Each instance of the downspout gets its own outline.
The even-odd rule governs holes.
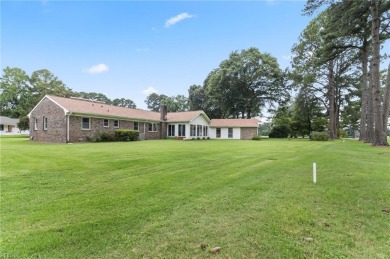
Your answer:
[[[70,124],[69,126],[70,122],[70,118],[71,112],[67,115],[67,129],[66,136],[67,144],[70,140],[69,132],[70,130]]]

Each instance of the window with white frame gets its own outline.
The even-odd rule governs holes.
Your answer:
[[[196,125],[192,125],[191,123],[190,128],[190,136],[196,136]]]
[[[0,124],[0,131],[4,131],[4,125],[2,124]]]
[[[233,128],[228,128],[228,138],[233,138]]]
[[[216,128],[216,138],[221,138],[221,128]]]
[[[168,125],[168,136],[175,136],[175,125]]]
[[[203,126],[201,125],[197,125],[197,136],[202,136],[203,135],[202,130]]]
[[[109,119],[104,119],[103,124],[104,127],[109,127]]]
[[[156,123],[149,123],[148,128],[149,132],[157,132],[157,127]]]
[[[178,127],[178,136],[186,136],[185,130],[185,126],[187,125],[183,124],[179,124]]]
[[[48,129],[48,119],[49,118],[45,117],[43,119],[43,129],[46,130]]]
[[[205,126],[203,128],[203,136],[207,137],[208,135],[208,128],[209,127]]]
[[[34,118],[34,130],[38,130],[38,118]]]
[[[82,130],[90,130],[90,118],[84,117],[82,119],[82,124],[81,126]]]
[[[119,128],[120,126],[119,120],[114,120],[114,128]]]
[[[133,128],[135,128],[133,129],[138,131],[139,129],[139,122],[134,122]]]

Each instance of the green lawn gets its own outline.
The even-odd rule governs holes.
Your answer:
[[[223,258],[343,258],[387,258],[390,254],[390,214],[385,210],[390,209],[390,148],[377,148],[352,140],[325,142],[313,142],[306,140],[220,141],[214,140],[183,141],[167,140],[120,143],[52,144],[31,143],[26,137],[1,137],[1,229],[0,258],[135,258],[139,257],[192,258],[218,257]],[[312,162],[317,162],[317,185],[312,182]],[[208,250],[215,246],[223,247],[218,255],[209,254]],[[201,243],[208,244],[204,251],[199,247]],[[304,241],[308,237],[313,237],[313,242]]]

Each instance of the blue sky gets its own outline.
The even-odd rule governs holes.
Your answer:
[[[155,92],[170,96],[181,94],[188,96],[188,88],[194,84],[202,85],[206,76],[234,51],[255,47],[276,57],[282,70],[288,66],[291,47],[298,39],[300,33],[312,18],[300,15],[306,1],[155,1],[56,1],[1,1],[1,69],[7,66],[22,68],[29,74],[38,69],[48,69],[62,80],[67,86],[75,91],[100,92],[112,99],[124,97],[133,100],[139,108],[146,108],[144,101],[148,93]]]

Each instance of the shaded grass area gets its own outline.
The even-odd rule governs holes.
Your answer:
[[[64,145],[32,143],[27,138],[1,137],[1,255],[20,258],[36,257],[49,258],[116,258],[161,257],[176,258],[233,257],[237,258],[323,257],[384,258],[390,254],[390,215],[381,210],[390,208],[390,149],[376,148],[354,141],[311,142],[306,140],[220,141],[213,140],[187,141],[164,140],[123,143],[101,143]],[[312,184],[312,162],[317,162],[317,185]],[[222,247],[220,255],[211,255],[207,250],[214,246]],[[205,251],[199,248],[200,242],[209,245]],[[304,241],[305,237],[313,237],[313,242]]]

